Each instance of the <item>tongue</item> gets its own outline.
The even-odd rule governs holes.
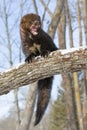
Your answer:
[[[38,33],[37,28],[33,27],[32,28],[31,30],[32,34],[37,35]]]
[[[36,28],[32,28],[32,32],[33,31],[37,32],[37,29]]]
[[[33,35],[37,35],[38,34],[37,29],[32,29],[31,31]]]

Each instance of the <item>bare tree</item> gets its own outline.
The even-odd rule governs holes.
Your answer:
[[[76,5],[77,3],[77,15],[78,21],[79,33],[79,43],[81,47],[82,45],[82,31],[81,18],[81,13],[80,8],[81,10],[80,5],[80,1],[78,0],[77,1]]]
[[[64,95],[65,99],[66,108],[66,112],[67,118],[66,116],[67,120],[67,128],[68,130],[70,129],[74,130],[72,129],[77,130],[78,128],[76,118],[75,104],[74,100],[73,89],[72,84],[73,86],[72,81],[72,79],[70,75],[68,74],[62,74],[62,78],[63,82],[62,80],[62,85],[65,91]],[[58,25],[58,29],[59,45],[61,49],[62,47],[62,49],[66,48],[66,42],[65,38],[66,40],[65,36],[66,32],[65,34],[66,30],[66,23],[67,17],[65,17],[65,9],[64,7],[62,14],[62,15],[59,26]],[[68,13],[67,11],[69,11],[68,7],[68,5],[66,6],[67,10],[66,8],[66,14],[67,14],[69,20],[68,21],[69,25],[70,25],[69,29],[71,28],[71,24],[69,23],[71,20],[69,18],[69,12]],[[71,35],[71,40],[72,38],[72,33],[69,31]],[[72,40],[70,43],[72,44]],[[68,1],[64,1],[66,2]],[[67,4],[69,3],[65,3]]]
[[[7,41],[9,56],[9,62],[10,68],[13,64],[12,57],[12,49],[10,39],[9,29],[8,26],[9,26],[8,23],[8,15],[10,14],[7,14],[6,7],[6,2],[7,1],[3,0],[4,10],[5,23],[6,33]],[[20,113],[19,109],[18,100],[18,93],[17,95],[18,91],[16,90],[14,90],[15,106],[16,116],[16,122],[17,126],[16,124],[16,130],[19,130],[20,116],[19,111]]]
[[[84,26],[85,34],[86,44],[87,46],[87,23],[86,25],[87,21],[87,1],[86,0],[82,0],[82,5],[83,3],[82,8],[83,13],[82,11],[83,14],[83,18]]]
[[[84,97],[82,98],[84,99],[83,102],[83,118],[84,130],[86,130],[87,128],[87,108],[86,110],[87,104],[87,71],[85,71],[84,74],[84,79],[85,85],[84,86],[83,93]],[[82,15],[84,26],[85,36],[86,46],[87,44],[87,1],[86,0],[82,0]]]
[[[20,126],[20,130],[29,130],[30,125],[33,113],[34,109],[35,102],[36,100],[37,86],[37,82],[33,82],[35,83],[30,84],[30,86],[27,100],[26,107],[24,111],[23,120],[21,122]]]
[[[74,106],[76,104],[77,117],[78,121],[79,127],[80,130],[83,130],[83,126],[82,113],[81,104],[80,95],[80,91],[78,81],[78,76],[76,72],[74,72],[73,74],[73,78],[74,82],[73,80],[74,84],[73,84],[75,95],[75,102]],[[70,36],[69,34],[70,38],[70,47],[73,47],[73,39],[72,28],[71,24],[72,26],[70,13],[68,5],[68,1],[66,0],[66,7],[68,18],[69,30],[69,32]]]
[[[48,34],[54,39],[55,34],[59,21],[60,21],[61,13],[63,9],[64,4],[63,0],[59,0],[56,5],[55,11],[54,12],[54,16],[53,14],[51,22],[48,28]]]

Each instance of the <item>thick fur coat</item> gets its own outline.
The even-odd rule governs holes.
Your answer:
[[[41,21],[39,16],[35,14],[28,14],[24,16],[23,16],[20,23],[20,30],[21,38],[22,48],[26,58],[25,61],[26,62],[30,63],[31,61],[32,63],[33,58],[40,55],[45,57],[46,56],[51,52],[57,50],[57,48],[54,43],[50,36],[45,32],[43,30],[41,27]],[[37,125],[40,121],[41,120],[48,105],[51,93],[52,86],[53,76],[52,77],[46,78],[38,81],[38,93],[37,106],[36,115],[35,124],[33,125]]]

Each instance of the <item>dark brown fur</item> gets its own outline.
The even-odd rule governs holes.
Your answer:
[[[40,55],[43,56],[48,55],[48,53],[53,51],[57,50],[57,48],[53,42],[53,41],[49,35],[41,29],[41,21],[39,16],[35,14],[28,14],[24,16],[21,20],[20,27],[20,31],[21,35],[22,45],[23,51],[26,57],[25,61],[29,63],[30,62],[32,62],[33,57]],[[49,100],[50,98],[51,90],[52,86],[53,76],[52,77],[46,78],[38,81],[38,96],[37,105],[36,116],[35,125],[37,125],[40,121],[48,105]]]

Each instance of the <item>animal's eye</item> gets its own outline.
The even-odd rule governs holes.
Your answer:
[[[33,24],[33,21],[29,21],[29,24]]]

